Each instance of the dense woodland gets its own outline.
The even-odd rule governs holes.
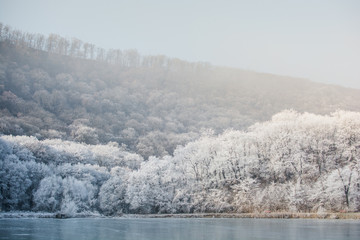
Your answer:
[[[331,211],[360,211],[360,113],[339,111],[327,116],[323,116],[306,113],[302,114],[292,111],[284,111],[272,117],[271,121],[255,124],[246,131],[228,130],[217,136],[212,131],[204,132],[199,139],[177,148],[172,156],[159,157],[151,157],[146,161],[138,154],[130,153],[113,143],[105,145],[89,145],[57,139],[45,140],[24,136],[1,136],[0,141],[0,184],[2,208],[6,210],[25,210],[55,212],[60,212],[70,215],[82,213],[99,213],[107,215],[117,215],[123,213],[174,213],[292,211],[296,212]]]
[[[0,203],[2,210],[21,210],[63,212],[72,215],[78,213],[98,213],[109,215],[124,213],[234,212],[275,211],[360,211],[360,152],[360,90],[316,83],[306,80],[214,66],[204,63],[191,63],[162,56],[142,56],[135,50],[106,50],[76,39],[69,40],[54,34],[47,36],[25,33],[0,24]]]

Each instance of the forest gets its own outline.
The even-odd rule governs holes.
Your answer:
[[[255,124],[246,131],[228,130],[218,136],[212,131],[203,132],[199,139],[177,147],[173,154],[162,157],[150,157],[147,161],[137,154],[128,152],[115,143],[109,143],[105,145],[90,145],[57,139],[38,140],[36,137],[3,135],[0,140],[1,167],[0,174],[1,183],[0,190],[3,210],[18,210],[54,212],[61,212],[70,216],[80,213],[100,213],[106,215],[118,215],[124,213],[156,213],[251,212],[274,211],[309,212],[328,211],[360,211],[360,113],[340,111],[324,116],[307,113],[301,114],[294,111],[284,111],[273,116],[270,121]]]
[[[205,63],[192,63],[163,56],[142,56],[135,50],[106,50],[74,38],[70,40],[54,34],[47,36],[22,32],[0,23],[0,206],[3,211],[28,211],[61,212],[70,216],[82,213],[98,213],[106,215],[118,215],[124,213],[180,213],[285,211],[306,212],[329,211],[360,211],[360,104],[360,90],[312,82],[308,80],[215,66]]]

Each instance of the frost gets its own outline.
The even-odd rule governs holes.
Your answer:
[[[59,213],[68,216],[77,216],[81,214],[98,213],[117,216],[126,213],[145,213],[260,212],[289,211],[322,213],[356,211],[360,211],[360,113],[340,111],[328,116],[321,116],[307,113],[301,114],[291,111],[285,111],[274,116],[271,121],[255,124],[247,132],[228,130],[219,136],[208,130],[199,139],[177,147],[172,156],[150,157],[145,162],[141,156],[127,151],[113,143],[105,145],[90,145],[55,139],[39,140],[35,137],[17,136],[0,136],[0,203],[3,211],[12,211],[17,210]]]

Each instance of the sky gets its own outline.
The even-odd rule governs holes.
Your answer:
[[[0,0],[0,22],[26,32],[47,34],[55,33],[68,38],[74,37],[107,49],[136,49],[143,55],[164,55],[194,62],[208,62],[214,65],[233,67],[248,70],[304,78],[316,81],[360,89],[360,0],[194,0],[30,0]]]

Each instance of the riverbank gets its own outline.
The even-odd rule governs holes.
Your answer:
[[[9,218],[55,218],[59,219],[74,218],[104,218],[107,217],[98,213],[81,213],[70,215],[69,215],[62,213],[58,213],[38,212],[21,212],[16,211],[12,212],[0,212],[0,219]]]
[[[257,218],[292,219],[349,219],[360,220],[360,212],[352,213],[303,213],[281,212],[265,212],[263,213],[202,213],[180,214],[126,214],[119,216],[115,216],[121,218]],[[9,218],[57,218],[61,219],[70,218],[114,218],[95,213],[82,213],[69,216],[65,214],[56,213],[36,212],[0,212],[0,219]]]
[[[264,213],[207,213],[185,214],[157,214],[137,215],[139,214],[133,215],[123,215],[126,217],[154,218],[271,218],[292,219],[296,219],[300,218],[305,219],[360,219],[360,212],[354,213],[302,213],[280,212],[268,212]]]

